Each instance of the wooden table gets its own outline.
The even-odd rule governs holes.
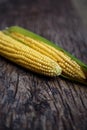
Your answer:
[[[48,78],[44,76],[41,76],[32,72],[26,70],[16,65],[0,56],[0,130],[87,130],[87,87],[78,83],[72,82],[69,81],[60,77],[52,78]],[[4,29],[6,27],[14,25],[18,25],[26,28],[52,41],[71,53],[81,60],[85,63],[87,63],[87,29],[85,29],[81,19],[73,5],[69,0],[40,0],[34,1],[30,0],[30,1],[26,0],[26,1],[22,0],[16,1],[13,0],[6,3],[0,5],[0,29]]]

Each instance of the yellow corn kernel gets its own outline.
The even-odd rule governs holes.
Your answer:
[[[70,76],[71,78],[82,79],[86,79],[85,75],[81,68],[79,64],[78,64],[67,55],[63,52],[54,48],[55,47],[50,46],[47,44],[41,41],[33,39],[29,37],[25,36],[22,34],[16,32],[12,32],[11,35],[12,36],[17,39],[21,41],[26,45],[32,48],[45,55],[49,57],[58,63],[62,69],[62,74],[67,75],[65,76]]]
[[[28,46],[25,45],[9,36],[5,35],[4,33],[0,32],[0,55],[1,55],[14,62],[26,68],[36,72],[42,74],[50,76],[55,76],[60,75],[62,70],[61,69],[61,68],[55,61],[48,57],[33,49]]]

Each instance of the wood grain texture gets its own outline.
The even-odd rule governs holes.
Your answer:
[[[87,87],[77,83],[71,82],[60,77],[53,78],[49,78],[44,76],[41,76],[32,72],[28,71],[21,67],[16,65],[0,56],[0,130],[58,130],[87,130]],[[40,0],[34,1],[30,0],[30,1],[19,0],[17,1],[13,0],[11,1],[9,0],[10,3],[0,5],[0,29],[4,29],[6,27],[14,25],[18,25],[26,28],[54,42],[62,47],[83,61],[87,64],[87,35],[86,30],[83,25],[79,16],[72,4],[69,0],[43,0],[45,1]]]

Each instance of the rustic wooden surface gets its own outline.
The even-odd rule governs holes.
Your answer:
[[[0,130],[87,130],[87,86],[71,82],[60,77],[52,78],[44,77],[34,73],[26,70],[10,62],[2,57],[0,57]],[[78,14],[70,1],[71,0],[43,0],[45,1],[40,0],[34,1],[30,0],[25,1],[23,0],[17,1],[13,0],[9,0],[10,3],[2,3],[0,6],[0,29],[4,29],[6,27],[13,25],[19,25],[37,33],[43,36],[59,45],[86,63],[87,63],[87,34],[85,29]]]

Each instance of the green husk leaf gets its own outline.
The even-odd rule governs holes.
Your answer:
[[[30,31],[18,26],[14,26],[10,27],[3,31],[3,32],[8,33],[9,36],[11,32],[17,32],[29,37],[34,39],[37,40],[42,41],[47,44],[53,47],[58,50],[62,51],[63,52],[67,55],[73,60],[77,62],[81,67],[86,77],[86,79],[84,80],[78,81],[80,80],[70,78],[70,77],[63,75],[60,76],[64,76],[62,77],[67,78],[73,81],[77,81],[87,85],[87,65],[85,64],[81,61],[72,55],[71,54],[60,47],[52,42],[44,38],[43,37],[36,34]]]

